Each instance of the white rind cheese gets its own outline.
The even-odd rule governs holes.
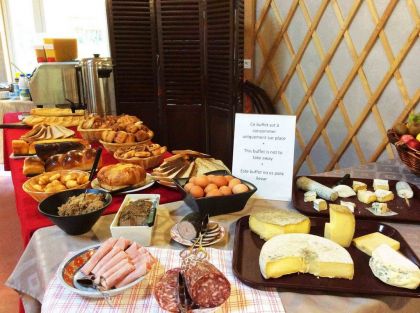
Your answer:
[[[340,201],[340,205],[347,207],[353,214],[356,206],[356,204],[352,202],[351,202]]]
[[[389,187],[388,180],[376,179],[374,179],[373,183],[373,187],[375,191],[380,190],[389,190]]]
[[[357,193],[357,197],[360,202],[367,204],[369,204],[375,201],[376,201],[376,197],[375,193],[367,190],[359,190]]]
[[[263,208],[259,208],[252,211],[249,220],[249,226],[252,231],[260,236],[261,239],[267,240],[279,234],[294,233],[309,233],[310,229],[310,219],[304,215],[297,212],[285,209]]]
[[[319,212],[320,211],[327,210],[328,206],[327,207],[327,202],[323,199],[315,199],[313,202],[314,209]]]
[[[323,198],[323,199],[331,201],[335,201],[338,197],[338,193],[332,189],[313,180],[307,177],[301,176],[303,177],[299,177],[296,181],[296,186],[300,189],[306,191],[315,191],[319,197]]]
[[[386,244],[382,244],[373,251],[371,259],[369,261],[369,265],[374,275],[383,282],[390,285],[403,288],[412,289],[417,289],[420,284],[420,271],[417,265],[412,262],[400,253],[394,250]]]
[[[385,190],[379,189],[375,191],[375,194],[378,202],[386,202],[390,201],[394,199],[394,195],[392,191]]]
[[[399,181],[398,183],[397,181],[396,187],[397,193],[400,198],[405,198],[409,199],[413,197],[413,191],[409,184],[403,181]]]
[[[352,183],[352,187],[355,192],[356,192],[360,190],[367,190],[367,184],[366,184],[362,182],[357,181],[353,181]]]
[[[260,270],[264,278],[277,278],[289,274],[301,272],[302,273],[309,273],[319,277],[340,278],[352,279],[354,275],[354,266],[353,261],[348,251],[339,245],[332,241],[321,237],[309,234],[285,234],[276,236],[271,239],[264,244],[260,252],[259,261]]]
[[[356,195],[355,191],[350,187],[346,185],[338,185],[333,187],[333,190],[337,192],[339,197],[344,198],[351,197]]]
[[[317,195],[315,191],[308,191],[304,193],[304,202],[312,202],[316,199]]]

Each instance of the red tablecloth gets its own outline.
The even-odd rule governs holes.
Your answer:
[[[21,231],[25,246],[26,245],[34,231],[40,228],[52,225],[49,220],[38,212],[38,203],[22,190],[22,185],[27,179],[22,172],[24,159],[8,159],[12,151],[11,140],[20,138],[20,136],[28,131],[27,129],[4,129],[4,151],[5,169],[11,171],[12,179],[15,192],[17,212],[21,225]],[[145,190],[141,191],[141,193],[153,194],[154,193],[160,194],[160,204],[182,200],[181,194],[176,190],[156,184]],[[110,214],[116,212],[124,199],[124,195],[115,195],[111,204],[105,211],[104,214]],[[113,156],[104,149],[102,155],[103,165],[117,163]],[[18,113],[9,113],[4,115],[4,123],[11,123],[18,122]]]

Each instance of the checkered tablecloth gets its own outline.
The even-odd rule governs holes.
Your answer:
[[[152,294],[152,287],[166,270],[180,266],[179,250],[156,248],[151,247],[147,249],[159,259],[159,265],[154,267],[147,277],[137,285],[121,294],[111,298],[110,300],[112,307],[103,299],[91,299],[82,297],[64,288],[61,284],[57,277],[58,272],[49,284],[45,294],[42,306],[42,312],[46,312],[50,313],[55,312],[65,313],[70,312],[104,312],[108,313],[137,312],[164,312],[158,305]],[[208,248],[209,261],[225,274],[231,285],[231,295],[227,302],[215,312],[220,313],[234,312],[241,313],[266,313],[270,312],[285,313],[279,293],[274,289],[257,290],[249,287],[240,282],[234,275],[232,271],[232,251]]]

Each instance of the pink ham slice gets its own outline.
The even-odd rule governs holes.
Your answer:
[[[82,268],[81,270],[83,274],[87,275],[92,272],[92,271],[97,264],[109,251],[111,251],[114,245],[117,241],[117,239],[115,238],[110,238],[104,242],[92,256],[86,263]]]
[[[120,237],[115,244],[115,247],[117,247],[121,249],[122,250],[124,250],[132,243],[131,240],[130,240]]]
[[[119,263],[108,270],[104,273],[103,272],[102,277],[106,279],[110,277],[110,276],[116,272],[123,266],[128,263],[129,263],[133,264],[127,259],[123,259],[123,260],[119,262]],[[95,280],[96,283],[99,283],[99,280],[98,282]]]
[[[132,272],[130,273],[124,278],[119,282],[116,284],[116,288],[118,288],[126,285],[147,274],[148,270],[148,264],[146,263],[141,263],[143,264],[138,264],[140,265],[135,264],[136,269]]]
[[[133,260],[139,253],[138,249],[141,247],[136,243],[134,243],[136,242],[132,243],[128,249],[124,251],[132,258]]]
[[[128,263],[124,265],[114,273],[108,278],[103,280],[102,283],[103,287],[107,290],[111,289],[113,287],[118,283],[123,280],[126,276],[135,270],[135,266],[132,264]]]
[[[121,261],[124,259],[128,259],[130,257],[129,256],[126,252],[122,251],[120,251],[115,255],[105,264],[100,268],[98,270],[95,274],[96,277],[99,281],[100,276],[108,270],[115,266],[116,265]]]
[[[123,251],[121,248],[114,246],[96,265],[91,272],[97,276],[98,271],[108,262],[117,254],[122,251]]]

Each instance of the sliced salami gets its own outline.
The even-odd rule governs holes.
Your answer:
[[[178,275],[181,270],[180,268],[175,268],[167,271],[158,282],[154,285],[154,295],[158,303],[161,308],[170,312],[178,312],[177,294],[178,290],[177,288],[178,280]]]
[[[204,260],[197,262],[193,265],[191,264],[185,269],[184,274],[189,293],[194,303],[203,308],[211,308],[216,307],[224,303],[230,296],[231,287],[229,282],[222,272],[221,272],[213,265],[207,261]]]

